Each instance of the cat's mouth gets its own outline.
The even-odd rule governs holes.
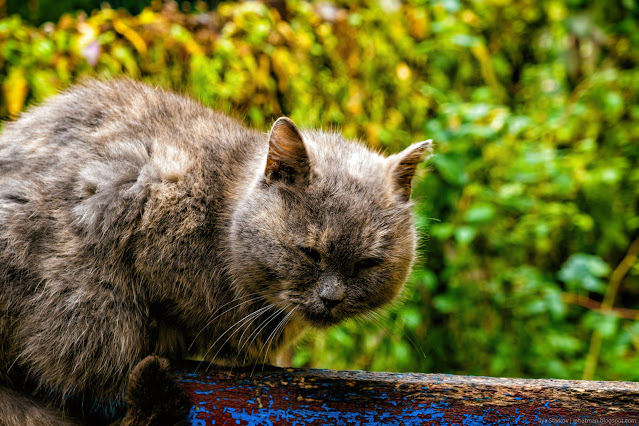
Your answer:
[[[328,328],[341,322],[350,316],[343,303],[330,305],[327,303],[323,303],[317,300],[302,300],[294,294],[287,293],[282,295],[281,299],[295,306],[295,309],[305,322],[316,328]]]

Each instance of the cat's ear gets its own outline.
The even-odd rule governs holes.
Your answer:
[[[274,123],[269,133],[269,144],[267,160],[265,171],[266,182],[271,183],[276,181],[280,181],[288,183],[301,183],[307,181],[310,173],[310,165],[308,157],[301,133],[292,121],[285,117],[280,117]]]
[[[390,171],[392,180],[395,186],[405,200],[410,199],[411,189],[411,185],[412,179],[418,164],[424,161],[432,156],[433,150],[433,144],[431,139],[424,141],[415,143],[399,153],[388,158],[392,163]]]

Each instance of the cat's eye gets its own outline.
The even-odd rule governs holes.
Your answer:
[[[301,247],[300,250],[304,256],[306,258],[315,264],[319,264],[322,258],[321,254],[316,250],[312,248],[308,247]]]
[[[383,263],[383,260],[379,258],[375,258],[371,257],[372,258],[367,258],[359,260],[359,261],[354,264],[354,273],[357,274],[358,272],[378,266],[382,263]]]

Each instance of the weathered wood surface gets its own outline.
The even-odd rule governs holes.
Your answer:
[[[609,382],[532,379],[512,379],[431,374],[408,374],[298,369],[282,369],[274,367],[259,367],[252,369],[219,370],[204,372],[204,367],[195,363],[182,366],[177,373],[193,403],[189,419],[191,425],[305,425],[309,424],[380,425],[454,425],[619,424],[639,424],[639,382]]]

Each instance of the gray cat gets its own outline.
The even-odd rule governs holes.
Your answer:
[[[431,141],[416,143],[400,153],[386,158],[333,132],[301,131],[288,118],[277,119],[268,135],[250,129],[187,98],[128,80],[83,83],[27,112],[5,128],[0,138],[0,423],[6,425],[96,424],[113,421],[123,425],[180,423],[189,405],[173,378],[167,361],[198,357],[215,364],[237,366],[273,362],[278,350],[292,343],[309,327],[326,327],[389,303],[400,291],[408,275],[416,246],[410,199],[411,181],[416,167],[431,151]]]

